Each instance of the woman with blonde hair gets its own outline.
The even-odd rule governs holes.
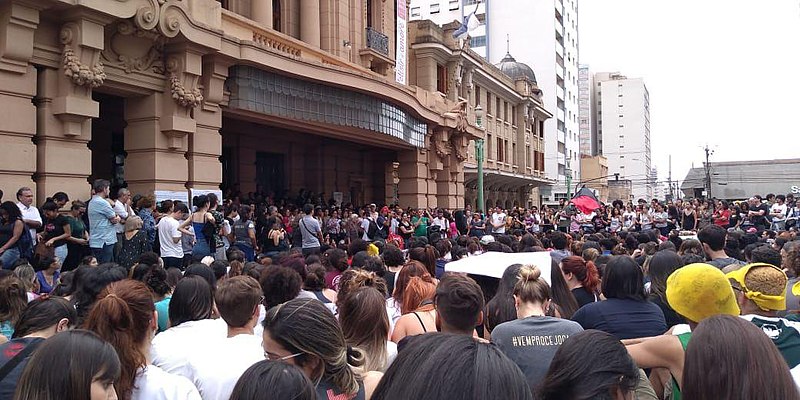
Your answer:
[[[263,325],[263,346],[267,360],[282,361],[300,368],[315,385],[318,399],[336,399],[341,398],[361,400],[369,400],[382,375],[378,372],[363,372],[364,356],[362,350],[348,346],[341,328],[335,318],[318,299],[294,299],[270,309],[266,314]]]
[[[376,289],[385,298],[387,291],[386,282],[375,273],[360,269],[348,269],[342,273],[339,283],[339,290],[337,293],[337,297],[336,304],[337,308],[341,307],[344,299],[352,292],[361,287],[370,287]]]
[[[124,232],[122,235],[122,240],[118,242],[115,249],[116,251],[115,258],[119,264],[129,270],[137,263],[141,254],[152,250],[148,243],[147,233],[142,229],[143,225],[142,218],[134,215],[128,218],[124,225]]]
[[[404,292],[401,307],[402,316],[397,322],[392,333],[391,338],[393,342],[398,343],[405,337],[431,332],[436,332],[436,312],[433,300],[437,286],[429,280],[415,276],[410,278]]]
[[[384,305],[384,296],[375,287],[363,286],[357,288],[348,294],[338,306],[340,324],[348,345],[360,348],[365,354],[365,371],[384,371],[397,355],[397,347],[394,342],[388,341],[390,325]]]

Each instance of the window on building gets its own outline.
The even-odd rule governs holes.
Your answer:
[[[619,155],[621,156],[618,158],[623,159],[625,158],[624,155]]]
[[[486,37],[485,35],[483,36],[479,36],[470,38],[470,47],[472,48],[485,47],[486,45]]]
[[[487,146],[487,158],[496,160],[496,158],[493,153],[493,145],[492,136],[491,134],[487,134],[487,138],[486,142]]]
[[[481,104],[481,89],[480,87],[476,85],[475,88],[475,104],[476,106]]]
[[[500,162],[504,162],[504,143],[502,138],[497,138],[497,161]]]
[[[517,121],[516,122],[517,117],[516,112],[516,108],[517,107],[513,106],[511,108],[511,114],[512,124],[516,125]]]
[[[449,10],[458,10],[459,8],[459,0],[449,0]]]
[[[370,28],[373,27],[373,0],[366,0],[366,26]]]
[[[496,106],[495,109],[497,114],[499,115],[501,111],[501,99],[498,97],[495,98],[496,102]]]
[[[447,70],[446,66],[440,65],[437,64],[437,91],[442,92],[440,93],[447,94]]]
[[[508,102],[503,102],[503,109],[504,121],[509,121],[508,108]]]
[[[430,5],[430,13],[432,14],[439,13],[440,9],[440,7],[439,3],[435,3]]]
[[[492,95],[491,93],[487,91],[487,98],[486,107],[486,111],[485,111],[487,115],[493,115],[492,110]]]
[[[514,143],[512,143],[512,151],[510,157],[511,163],[514,164],[516,163],[516,144]]]
[[[532,154],[531,153],[531,148],[528,144],[526,147],[526,167],[530,167],[532,166],[531,159]]]
[[[412,7],[410,10],[410,14],[412,18],[419,18],[420,16],[420,7]]]

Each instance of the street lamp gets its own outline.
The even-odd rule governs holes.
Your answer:
[[[484,151],[484,139],[481,138],[475,141],[476,160],[477,168],[477,210],[482,210],[485,205],[484,200],[484,181],[483,173]],[[484,114],[483,110],[480,104],[475,106],[476,122],[483,132],[484,128],[482,122]]]

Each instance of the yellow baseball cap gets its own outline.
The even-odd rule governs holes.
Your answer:
[[[779,268],[773,265],[765,263],[753,263],[745,266],[739,269],[728,273],[726,277],[738,283],[746,297],[751,300],[761,309],[767,311],[777,311],[786,309],[786,301],[785,296],[788,279],[785,273]],[[763,292],[771,292],[780,294],[767,294]],[[749,281],[750,285],[745,284]]]
[[[741,313],[736,300],[730,282],[722,271],[715,267],[704,263],[694,263],[678,269],[671,274],[667,280],[666,295],[668,303],[672,309],[689,320],[698,323],[708,317],[718,314],[725,314],[737,316]]]

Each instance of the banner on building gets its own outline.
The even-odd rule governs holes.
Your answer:
[[[407,80],[407,5],[406,0],[396,0],[397,13],[396,32],[396,56],[395,58],[396,82],[405,85]]]

